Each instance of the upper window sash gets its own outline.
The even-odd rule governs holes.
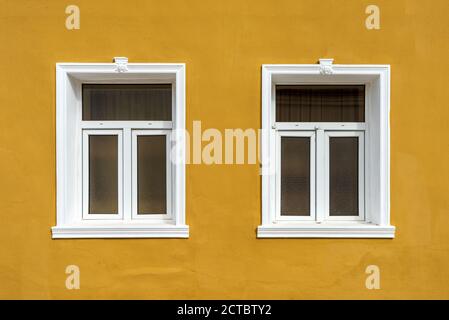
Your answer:
[[[365,84],[353,85],[344,85],[340,84],[330,85],[310,85],[302,84],[300,85],[276,85],[274,89],[276,109],[275,116],[276,122],[365,122]]]
[[[83,93],[82,102],[81,128],[86,129],[117,129],[121,128],[140,129],[174,129],[173,119],[176,115],[175,110],[176,97],[174,92],[176,87],[174,82],[165,83],[143,84],[141,83],[129,84],[94,83],[90,82],[81,84]],[[133,91],[139,93],[140,90],[144,93],[137,97],[132,96]],[[99,108],[94,117],[90,115],[95,108]],[[100,91],[99,97],[95,97],[96,91]],[[120,109],[125,109],[125,111],[120,111]],[[101,120],[101,115],[105,116]],[[153,92],[156,96],[152,97]],[[145,117],[149,119],[140,119]]]
[[[277,146],[276,157],[276,221],[312,221],[316,220],[316,160],[315,161],[316,154],[316,136],[315,131],[284,132],[283,132],[279,131],[277,134],[276,145]],[[283,194],[282,177],[282,143],[284,138],[304,138],[308,139],[309,145],[309,211],[309,215],[282,215],[281,206]]]

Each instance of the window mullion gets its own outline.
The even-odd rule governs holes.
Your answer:
[[[124,128],[123,131],[123,198],[124,216],[124,220],[127,221],[131,220],[132,216],[132,128]]]
[[[325,146],[325,134],[323,129],[317,129],[316,132],[316,219],[319,224],[324,221],[326,214],[325,210],[326,206],[325,202],[326,200],[326,184],[325,169],[326,159],[328,155]]]

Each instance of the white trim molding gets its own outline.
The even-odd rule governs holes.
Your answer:
[[[97,226],[93,225],[67,226],[58,227],[58,226],[52,228],[52,234],[54,239],[73,238],[189,238],[189,227],[185,225],[184,226],[170,225],[128,225],[118,224],[115,226],[111,225],[109,226],[105,225]]]
[[[262,238],[395,238],[395,227],[390,224],[390,125],[389,121],[390,107],[390,65],[347,65],[333,64],[333,59],[320,59],[318,64],[270,65],[262,65],[262,140],[261,147],[262,169],[262,223],[257,229],[257,237]],[[364,211],[363,220],[357,221],[332,220],[298,221],[279,219],[278,214],[279,200],[277,196],[278,156],[277,147],[279,130],[317,130],[318,133],[335,130],[362,130],[364,134],[364,179],[363,183],[364,201]],[[365,123],[276,123],[275,97],[276,85],[365,85]],[[315,205],[318,217],[324,215],[326,206],[322,196],[317,197]],[[317,165],[324,165],[325,159],[317,159]],[[320,194],[324,194],[326,190],[317,190]],[[317,150],[317,155],[322,154]]]
[[[379,226],[366,223],[366,224],[359,223],[361,224],[348,225],[350,224],[343,225],[323,224],[306,226],[308,225],[292,225],[258,226],[258,237],[261,238],[394,238],[395,230],[394,226]]]
[[[185,220],[185,63],[129,63],[125,57],[116,57],[113,63],[56,63],[56,171],[57,185],[56,226],[52,227],[52,238],[189,238],[189,228]],[[170,189],[170,219],[133,219],[131,191],[123,193],[123,212],[118,219],[83,219],[83,156],[83,131],[94,130],[107,130],[114,131],[123,130],[123,141],[128,141],[122,147],[129,151],[132,131],[137,128],[141,130],[167,130],[171,132],[171,144],[174,148],[170,154],[177,159],[171,159]],[[82,121],[82,87],[84,83],[117,84],[132,83],[139,84],[170,83],[172,87],[172,121],[137,121],[133,122],[121,121],[91,121],[87,124]],[[123,173],[123,185],[126,190],[131,190],[132,179],[130,174]],[[123,151],[123,163],[130,167],[132,159],[131,153]]]

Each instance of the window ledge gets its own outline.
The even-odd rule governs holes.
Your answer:
[[[262,225],[257,228],[257,237],[260,238],[378,238],[393,239],[395,236],[395,226],[381,226],[367,223],[347,224],[326,224],[313,224],[309,225],[303,224],[291,225],[276,225],[278,224]]]
[[[58,226],[52,227],[52,239],[75,238],[189,238],[189,225],[172,225],[168,224],[156,225],[129,225],[121,224],[123,225],[107,226],[95,226],[89,225],[81,226],[77,225],[71,226]]]

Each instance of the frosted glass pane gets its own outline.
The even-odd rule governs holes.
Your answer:
[[[310,216],[310,138],[306,137],[281,137],[281,215],[286,216]]]
[[[118,137],[115,135],[89,135],[89,214],[118,214]]]
[[[281,122],[365,122],[365,89],[364,85],[281,85],[276,87],[276,121]]]
[[[171,84],[83,84],[83,120],[109,121],[113,120],[134,121],[140,120],[171,121],[172,101],[172,88]]]
[[[358,160],[358,137],[331,137],[329,142],[330,146],[330,212],[330,216],[358,216]]]
[[[166,176],[167,172],[166,165],[166,135],[153,135],[149,136],[137,136],[137,156],[138,210],[138,214],[163,214],[167,213],[166,202]]]

